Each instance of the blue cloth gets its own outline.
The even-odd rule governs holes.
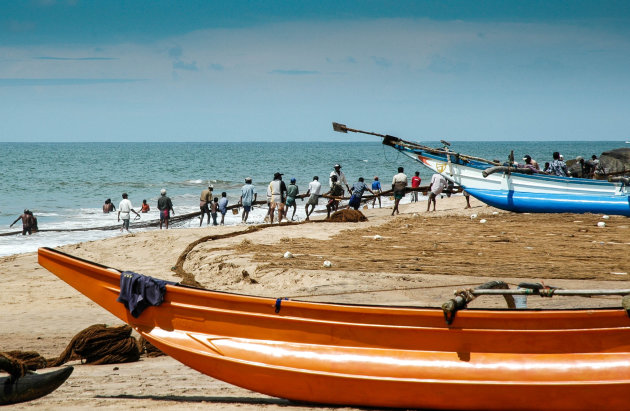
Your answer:
[[[242,188],[242,204],[245,206],[251,206],[254,198],[254,194],[256,193],[255,188],[252,184],[245,184]]]
[[[219,200],[218,204],[219,210],[221,213],[222,214],[226,214],[227,210],[228,201],[227,197],[223,197]]]
[[[373,181],[372,184],[372,190],[381,190],[381,185],[380,181]]]
[[[356,210],[360,207],[361,196],[357,196],[354,194],[353,194],[350,199],[348,205]]]
[[[166,291],[166,285],[173,285],[177,283],[157,279],[128,271],[121,272],[120,285],[120,292],[117,301],[123,303],[134,318],[138,318],[145,309],[150,306],[159,306],[163,301],[163,297]]]

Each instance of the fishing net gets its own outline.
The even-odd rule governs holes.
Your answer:
[[[333,222],[359,222],[368,221],[367,217],[364,216],[360,211],[351,209],[343,209],[345,210],[340,210],[331,215],[331,217],[326,221]]]
[[[103,324],[96,324],[85,329],[75,336],[64,351],[58,358],[50,360],[48,365],[51,367],[59,366],[69,361],[78,359],[85,360],[86,363],[93,365],[132,362],[139,360],[140,352],[135,338],[131,336],[132,329],[129,325],[124,325],[116,327],[108,327]]]
[[[144,354],[148,357],[155,357],[164,356],[167,354],[165,354],[156,347],[153,345],[148,341],[142,337],[140,337],[139,340],[138,345],[141,353]]]

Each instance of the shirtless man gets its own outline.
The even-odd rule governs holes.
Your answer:
[[[27,232],[31,236],[34,224],[34,218],[31,212],[27,209],[25,209],[23,214],[22,214],[9,226],[11,227],[18,221],[19,221],[21,218],[23,227],[22,228],[22,235],[26,235]]]
[[[107,199],[106,199],[104,204],[103,207],[103,213],[108,213],[114,211],[116,211],[114,204],[112,203],[110,198],[109,198]]]

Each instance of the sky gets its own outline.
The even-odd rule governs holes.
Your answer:
[[[630,2],[626,1],[395,0],[243,1],[0,0],[0,142],[148,141],[346,141],[370,139],[364,136],[333,133],[331,123],[336,121],[357,129],[393,135],[414,141],[603,140],[630,141]]]

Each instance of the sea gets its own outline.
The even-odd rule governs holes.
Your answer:
[[[0,256],[32,252],[43,246],[51,247],[124,235],[118,230],[99,230],[95,228],[117,224],[117,213],[104,214],[101,206],[109,197],[117,208],[123,192],[127,193],[135,209],[139,210],[142,200],[146,199],[151,208],[150,212],[142,215],[141,221],[158,220],[157,203],[162,188],[166,189],[173,202],[176,215],[199,211],[199,194],[211,182],[216,196],[226,191],[230,204],[237,203],[245,177],[252,177],[260,201],[265,199],[266,187],[276,171],[282,173],[285,181],[296,178],[300,193],[304,193],[313,176],[318,175],[325,189],[328,185],[328,177],[335,163],[340,163],[350,185],[362,176],[369,186],[375,175],[379,177],[385,190],[391,188],[391,179],[401,165],[409,177],[418,170],[425,185],[430,180],[431,172],[417,162],[378,142],[355,142],[279,142],[129,143],[88,142],[76,143],[0,143]],[[581,156],[586,158],[608,150],[625,146],[624,141],[525,141],[461,142],[452,141],[451,150],[492,160],[506,160],[513,149],[517,161],[527,154],[542,164],[551,160],[552,151],[560,151],[566,160]],[[25,209],[30,209],[37,218],[40,229],[56,230],[21,236],[21,221],[10,229],[10,225]],[[255,207],[250,214],[249,224],[262,223],[267,212],[265,207]],[[199,226],[199,219],[192,219],[171,228],[182,229]],[[240,224],[241,217],[228,212],[225,219],[225,225]],[[304,202],[297,200],[296,220],[305,219]],[[131,232],[154,230],[159,228],[133,229],[136,221],[132,219]],[[433,147],[441,147],[440,142],[421,142]],[[207,228],[209,235],[215,228],[211,226]],[[69,229],[84,229],[84,231],[63,231]],[[384,197],[384,206],[391,203]],[[325,208],[321,200],[319,210]]]

